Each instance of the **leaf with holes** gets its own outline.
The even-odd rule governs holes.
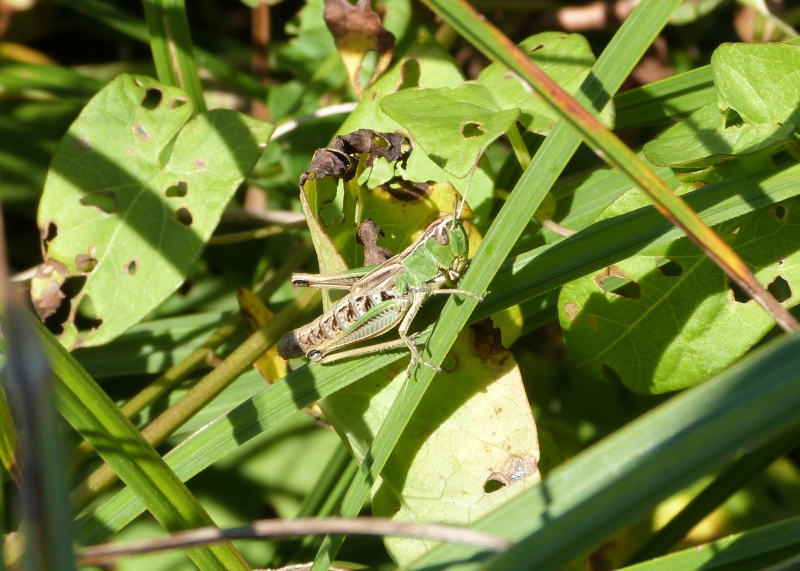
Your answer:
[[[397,62],[368,89],[358,106],[341,127],[341,132],[349,132],[361,128],[368,128],[380,131],[402,132],[402,126],[385,114],[375,102],[400,91],[415,88],[437,88],[450,87],[463,83],[464,79],[456,62],[424,31]],[[417,145],[406,166],[405,176],[408,180],[450,182],[463,196],[469,184],[469,202],[473,209],[475,224],[483,230],[487,229],[494,198],[494,181],[488,161],[482,160],[477,170],[472,174],[459,178],[445,171],[428,157],[423,148]]]
[[[518,45],[528,55],[533,62],[570,94],[575,94],[589,75],[595,59],[587,40],[579,34],[565,34],[561,32],[546,32],[529,37]],[[520,108],[520,122],[527,130],[544,135],[548,134],[554,126],[558,117],[547,104],[514,74],[501,64],[493,63],[481,71],[476,81],[490,89],[494,97],[503,109]],[[601,121],[609,128],[613,127],[616,112],[612,101],[608,101],[600,115]]]
[[[488,87],[471,83],[465,83],[453,88],[425,89],[408,89],[381,99],[381,106],[384,112],[407,129],[417,143],[433,161],[444,170],[459,178],[467,176],[477,160],[492,141],[507,131],[519,116],[519,109],[503,109],[494,98]]]
[[[390,133],[381,133],[368,129],[362,129],[336,138],[331,146],[317,151],[308,170],[301,177],[300,199],[312,236],[321,271],[325,273],[336,273],[363,266],[363,247],[358,243],[357,230],[367,219],[377,225],[379,245],[393,253],[398,253],[414,242],[430,223],[444,213],[453,212],[460,197],[451,183],[416,183],[403,178],[400,171],[412,150],[406,138]],[[471,213],[467,206],[462,213],[468,219]]]
[[[432,160],[444,170],[459,178],[467,175],[478,157],[492,141],[508,130],[518,118],[527,129],[542,134],[549,133],[556,121],[556,116],[541,99],[516,77],[507,73],[504,67],[494,64],[485,69],[475,82],[462,83],[452,88],[425,89],[406,89],[385,97],[380,102],[381,110],[404,127]],[[571,93],[576,92],[588,74],[594,62],[594,57],[585,39],[580,36],[555,33],[534,35],[520,44],[537,64],[541,65],[550,77]],[[603,121],[610,126],[613,122],[613,107],[610,103],[602,113]]]
[[[773,327],[773,321],[758,305],[735,287],[718,267],[685,238],[666,245],[655,247],[593,275],[586,276],[563,287],[558,303],[560,319],[567,347],[577,366],[598,378],[618,381],[639,394],[657,394],[692,386],[728,366],[745,353]],[[798,304],[800,286],[800,200],[793,199],[762,210],[747,218],[735,220],[716,228],[755,272],[757,278],[788,308]]]
[[[161,85],[150,78],[124,75],[114,80],[91,100],[64,137],[54,155],[37,215],[46,257],[32,286],[32,298],[42,317],[60,317],[63,322],[62,342],[67,346],[103,344],[141,320],[178,287],[200,253],[232,195],[259,156],[273,130],[272,126],[223,108],[192,117],[193,107],[182,90]],[[66,317],[54,305],[62,290],[72,295]]]
[[[760,152],[773,153],[795,139],[794,134],[800,121],[800,46],[785,44],[724,44],[714,51],[711,62],[718,101],[693,112],[687,119],[668,129],[661,135],[644,146],[644,152],[650,161],[658,165],[702,168],[742,155],[750,155]]]
[[[372,515],[413,522],[440,522],[456,525],[468,525],[538,481],[539,446],[536,427],[516,362],[511,354],[501,346],[499,332],[490,326],[480,324],[462,332],[443,366],[449,370],[430,386],[373,489]],[[321,405],[327,417],[349,443],[357,460],[361,462],[381,424],[407,381],[404,363],[398,362],[392,370],[379,371],[327,397]],[[396,562],[404,565],[431,548],[431,542],[390,537],[385,543]]]

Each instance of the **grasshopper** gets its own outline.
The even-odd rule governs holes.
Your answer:
[[[390,258],[361,277],[350,272],[341,274],[293,274],[293,285],[348,290],[347,294],[320,317],[308,324],[285,334],[279,341],[278,352],[285,359],[304,357],[319,363],[327,363],[340,359],[406,345],[412,356],[409,371],[417,362],[441,373],[441,369],[422,358],[414,339],[408,332],[412,322],[425,300],[432,295],[459,294],[482,300],[481,296],[455,287],[467,269],[469,244],[467,234],[461,220],[459,207],[455,213],[443,216],[432,222],[415,242],[402,252]],[[389,331],[398,326],[399,339],[366,347],[344,350],[354,344],[371,339]]]

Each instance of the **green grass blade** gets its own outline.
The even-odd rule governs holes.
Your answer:
[[[323,366],[312,364],[297,369],[279,381],[267,387],[229,412],[194,433],[165,456],[164,460],[182,482],[187,480],[249,440],[285,420],[288,416],[363,377],[404,357],[402,350],[351,359],[345,362]],[[146,509],[139,496],[130,486],[118,493],[87,518],[77,532],[77,540],[82,546],[102,542]]]
[[[61,4],[101,23],[125,35],[144,43],[150,43],[147,27],[145,23],[106,2],[99,0],[56,0]],[[257,100],[265,100],[267,95],[266,88],[250,75],[234,68],[209,52],[195,46],[193,50],[197,64],[208,70],[216,77],[224,81],[241,92]]]
[[[674,398],[557,468],[542,482],[481,520],[473,527],[495,533],[518,542],[513,548],[481,565],[477,563],[458,567],[510,571],[526,569],[553,569],[587,551],[646,513],[661,501],[745,451],[776,437],[797,425],[796,411],[800,405],[800,334],[795,333],[771,343],[715,378]],[[420,559],[409,569],[435,569],[453,562],[478,555],[475,550],[442,546]]]
[[[490,287],[490,292],[476,310],[476,318],[488,317],[499,310],[532,298],[579,277],[637,253],[644,248],[678,238],[684,234],[659,214],[654,207],[645,207],[626,214],[596,223],[557,243],[535,249],[507,261]],[[800,167],[795,165],[747,177],[707,186],[684,196],[688,204],[699,213],[709,225],[715,225],[797,195],[800,182]]]
[[[800,518],[794,517],[778,523],[731,536],[636,565],[623,568],[619,571],[691,571],[695,570],[712,571],[742,571],[770,569],[774,571],[796,569],[800,550]]]
[[[15,295],[6,293],[6,312],[3,329],[7,344],[8,357],[3,374],[3,384],[19,436],[16,448],[19,463],[15,469],[20,488],[23,521],[21,534],[24,538],[26,549],[22,559],[27,571],[46,571],[50,569],[74,570],[70,517],[71,507],[68,500],[63,454],[64,450],[56,411],[52,373],[31,325],[30,314],[26,311],[24,302]]]
[[[34,323],[37,336],[54,371],[61,381],[57,386],[60,411],[77,432],[91,443],[100,456],[110,465],[119,476],[146,504],[148,509],[167,531],[185,530],[214,524],[199,502],[167,466],[155,450],[145,442],[138,430],[125,418],[106,394],[37,319]],[[187,551],[195,563],[203,569],[247,569],[247,566],[229,542],[206,548],[198,548]]]
[[[800,426],[768,443],[760,449],[747,454],[729,466],[695,497],[676,515],[646,542],[630,559],[631,563],[642,562],[664,554],[688,534],[691,529],[721,505],[753,478],[762,472],[777,459],[788,453],[800,443]]]
[[[163,83],[179,87],[189,95],[198,113],[206,111],[205,102],[193,55],[193,49],[185,6],[183,0],[147,0],[143,3],[149,31],[150,44],[159,80]]]

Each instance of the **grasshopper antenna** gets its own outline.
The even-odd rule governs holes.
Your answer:
[[[453,225],[455,224],[455,220],[460,220],[463,209],[466,202],[466,198],[472,183],[474,175],[477,169],[479,161],[482,155],[481,153],[476,159],[471,170],[467,186],[462,196],[460,201],[456,200],[454,204],[454,216]]]

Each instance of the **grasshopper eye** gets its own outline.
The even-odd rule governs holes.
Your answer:
[[[446,225],[440,225],[436,230],[434,234],[434,238],[439,245],[445,246],[449,245],[450,241],[450,237],[448,229]]]

